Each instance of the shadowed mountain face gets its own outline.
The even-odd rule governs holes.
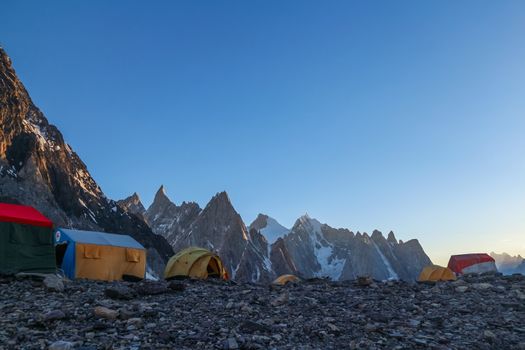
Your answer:
[[[432,263],[416,239],[403,243],[398,243],[393,233],[389,234],[386,240],[379,231],[374,231],[372,236],[359,234],[355,235],[347,229],[335,229],[305,215],[298,219],[290,232],[283,239],[282,245],[289,256],[288,260],[293,262],[291,270],[296,269],[301,276],[308,277],[329,277],[334,280],[345,280],[367,275],[379,280],[394,279],[415,280],[423,267]]]
[[[59,130],[48,122],[44,115],[33,103],[28,93],[16,75],[9,58],[4,50],[0,48],[0,201],[19,203],[33,206],[52,219],[56,226],[130,234],[148,249],[148,263],[153,270],[160,272],[165,261],[172,253],[172,249],[163,237],[156,236],[141,218],[127,213],[118,206],[116,202],[107,198],[90,174],[85,164],[65,141]]]
[[[432,263],[416,239],[405,243],[399,242],[391,231],[386,238],[377,230],[370,236],[366,234],[356,234],[346,229],[335,229],[305,215],[298,219],[291,229],[287,229],[269,216],[261,214],[247,228],[225,192],[219,193],[202,209],[195,203],[183,203],[179,206],[172,202],[166,195],[162,186],[157,193],[154,201],[144,214],[142,203],[136,203],[133,195],[123,202],[130,211],[143,214],[154,232],[165,237],[173,247],[177,251],[192,245],[204,247],[217,252],[223,259],[231,276],[238,280],[257,282],[268,281],[282,274],[292,273],[306,278],[319,277],[328,277],[334,280],[354,279],[358,276],[368,275],[379,280],[396,279],[415,280],[423,267]]]

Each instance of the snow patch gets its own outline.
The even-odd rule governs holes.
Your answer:
[[[266,226],[259,231],[265,237],[269,244],[273,244],[277,239],[285,236],[290,230],[278,223],[275,219],[268,216]]]
[[[146,272],[145,279],[148,280],[152,280],[156,281],[159,280],[159,279],[153,271],[148,267]]]
[[[373,240],[372,243],[375,248],[377,252],[380,256],[388,271],[390,277],[387,279],[391,280],[395,280],[399,279],[399,278],[396,272],[395,272],[387,258],[386,258],[377,245]]]
[[[341,276],[346,259],[335,258],[333,245],[325,239],[321,229],[321,223],[315,219],[311,219],[308,215],[304,215],[299,219],[301,223],[310,234],[310,238],[317,261],[321,267],[319,271],[314,274],[318,277],[328,277],[333,280],[338,280]]]

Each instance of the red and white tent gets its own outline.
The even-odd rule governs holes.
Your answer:
[[[457,274],[479,273],[490,272],[497,272],[495,261],[492,257],[487,254],[483,253],[475,253],[477,254],[472,254],[452,255],[448,263],[448,267]]]

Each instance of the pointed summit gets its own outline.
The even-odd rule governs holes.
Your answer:
[[[283,237],[291,231],[282,225],[276,220],[269,216],[264,214],[258,214],[257,218],[250,224],[249,228],[250,232],[253,229],[260,232],[266,239],[270,244],[274,243],[278,239]]]
[[[159,204],[164,205],[170,203],[171,203],[175,204],[167,197],[164,185],[161,185],[156,194],[152,205],[156,203]]]
[[[127,212],[135,214],[141,216],[143,216],[146,210],[141,201],[139,196],[135,191],[132,195],[122,200],[117,201],[117,203],[121,208]]]
[[[395,236],[393,231],[390,231],[388,235],[387,240],[390,243],[395,243],[393,244],[397,243],[397,240]]]
[[[373,232],[371,236],[372,239],[379,239],[383,238],[382,232],[376,229],[374,230],[373,231]]]
[[[226,191],[223,191],[218,193],[214,196],[212,198],[209,202],[206,207],[216,207],[220,209],[221,210],[231,210],[235,211],[235,210],[229,196]]]
[[[136,193],[138,192],[134,192],[131,197],[128,197],[135,203],[137,203],[141,202],[140,196]]]
[[[231,204],[231,202],[228,193],[225,191],[223,191],[218,193],[213,197],[215,198],[219,201],[226,202]]]
[[[304,215],[297,219],[292,230],[293,230],[297,227],[303,227],[306,231],[311,232],[320,232],[321,230],[321,223],[316,219],[312,218],[307,214],[309,213],[305,213]]]
[[[298,218],[294,225],[301,225],[309,224],[312,220],[312,218],[307,214],[309,213],[305,213],[305,214]]]
[[[249,230],[255,229],[255,230],[259,231],[262,229],[267,226],[267,221],[269,217],[266,215],[259,213],[254,221],[248,226]]]

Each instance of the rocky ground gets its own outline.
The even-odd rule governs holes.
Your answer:
[[[343,282],[313,280],[283,287],[274,287],[218,281],[127,282],[111,283],[82,281],[64,282],[51,278],[44,282],[34,278],[0,278],[0,349],[273,349],[339,349],[343,348],[386,349],[525,349],[525,275],[508,276],[486,275],[466,277],[458,281],[433,284],[410,284],[402,282],[374,282],[368,279]]]

